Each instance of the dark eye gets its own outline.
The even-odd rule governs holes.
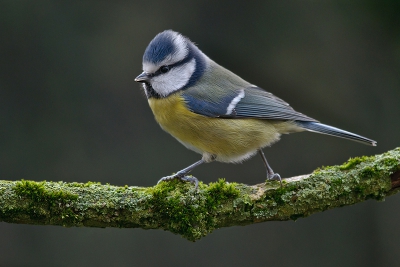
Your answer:
[[[166,73],[170,70],[169,66],[161,66],[163,67],[159,67],[161,68],[159,69],[161,73]]]

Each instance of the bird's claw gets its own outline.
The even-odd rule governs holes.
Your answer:
[[[170,181],[176,179],[178,179],[184,182],[189,182],[194,184],[195,186],[195,190],[197,190],[199,182],[197,178],[193,176],[187,176],[183,174],[184,175],[177,173],[174,175],[172,175],[161,178],[157,183],[158,184],[161,182],[166,181]]]
[[[199,182],[197,178],[193,176],[185,176],[180,178],[181,181],[193,183],[195,186],[195,190],[197,190]]]
[[[282,186],[282,180],[281,176],[277,173],[271,173],[273,174],[268,174],[267,177],[268,180],[275,180],[280,182],[281,188]]]

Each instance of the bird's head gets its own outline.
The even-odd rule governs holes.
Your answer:
[[[186,88],[195,84],[205,71],[206,67],[207,58],[190,40],[179,33],[171,30],[166,30],[156,35],[146,48],[143,57],[143,73],[136,77],[134,81],[143,83],[143,87],[148,98],[155,97],[165,97],[173,93]]]

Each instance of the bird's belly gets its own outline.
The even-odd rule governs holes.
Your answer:
[[[274,124],[267,120],[251,119],[234,119],[212,118],[197,114],[190,111],[185,107],[184,101],[178,93],[165,98],[159,99],[149,98],[149,104],[154,114],[156,121],[160,124],[162,128],[173,136],[190,149],[202,154],[206,153],[217,156],[216,160],[224,162],[239,162],[244,160],[255,154],[257,150],[279,140],[280,134]]]

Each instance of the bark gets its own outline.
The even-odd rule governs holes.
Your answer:
[[[117,227],[167,230],[181,235],[189,240],[194,241],[208,234],[217,228],[276,220],[293,220],[333,208],[350,205],[370,199],[381,200],[400,191],[400,147],[382,154],[369,157],[354,158],[339,166],[324,167],[309,174],[285,179],[282,188],[277,181],[270,181],[252,186],[243,184],[229,183],[222,179],[214,183],[206,184],[200,183],[197,191],[192,184],[177,181],[165,182],[149,188],[130,186],[121,187],[91,182],[85,184],[81,183],[18,181],[0,181],[0,221],[12,223],[47,225],[60,225],[68,227]]]

